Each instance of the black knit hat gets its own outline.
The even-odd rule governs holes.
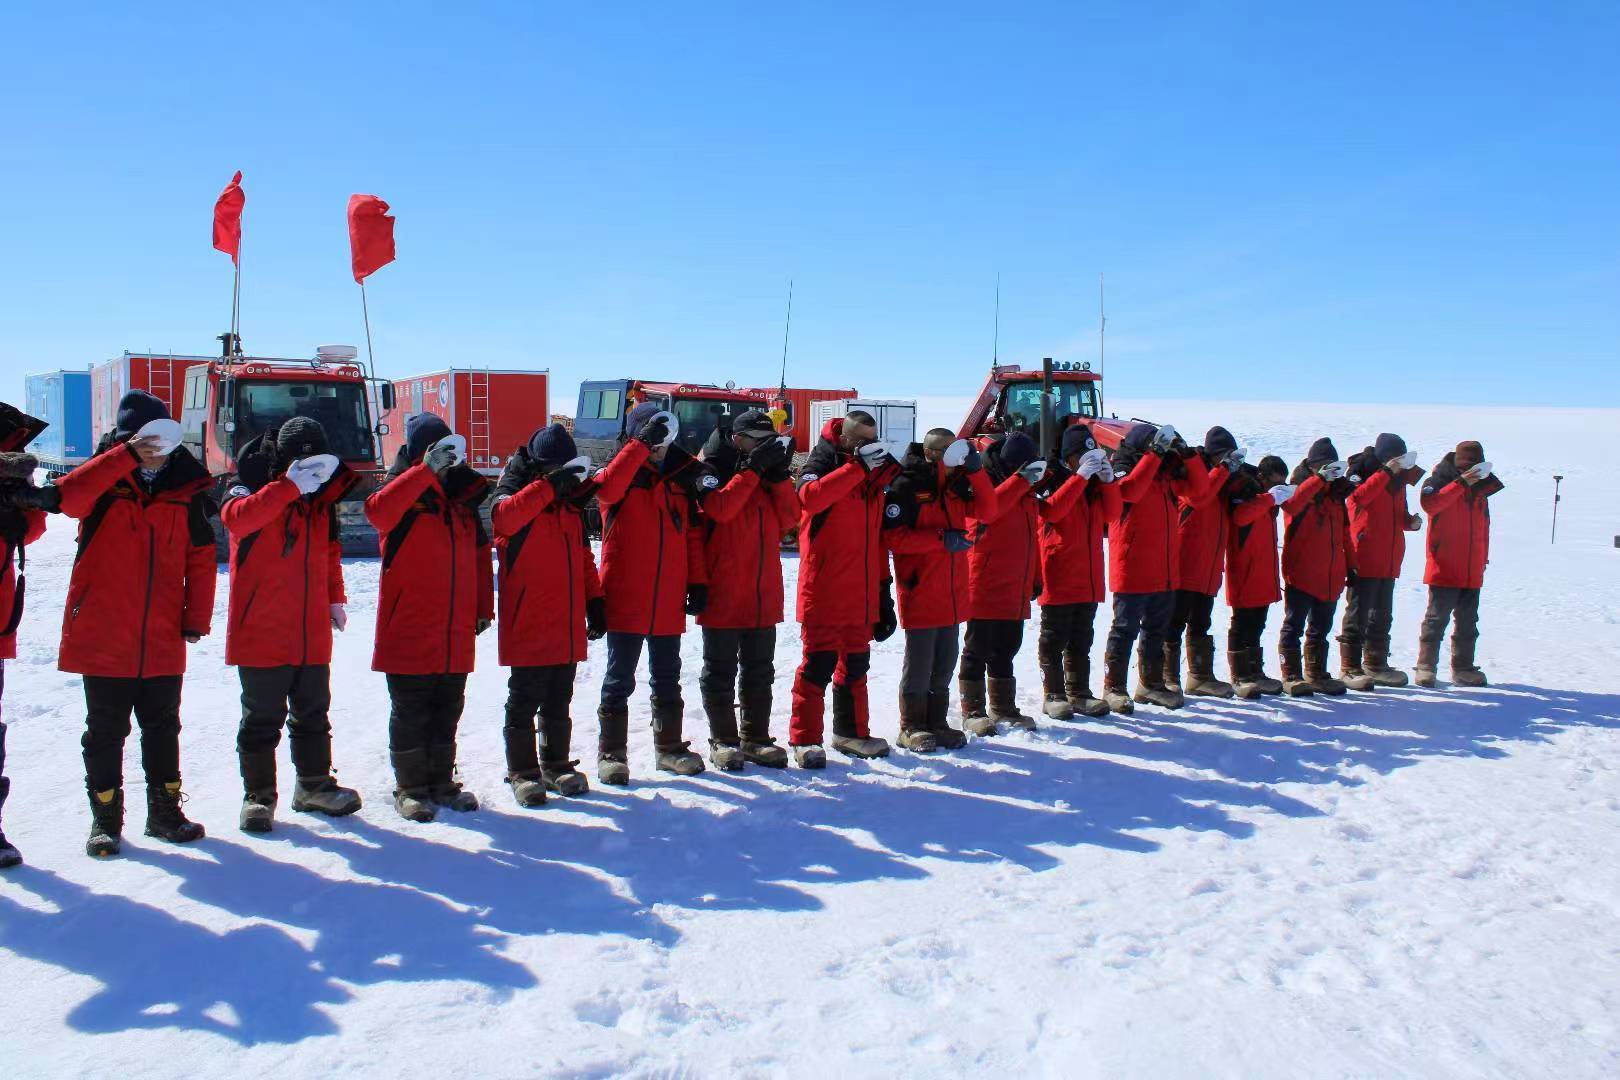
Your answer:
[[[1034,440],[1028,435],[1022,432],[1013,432],[1004,439],[997,451],[997,456],[1000,463],[1009,473],[1016,472],[1035,459],[1038,453],[1038,448]]]
[[[575,440],[565,426],[558,422],[538,429],[531,436],[527,446],[530,457],[540,464],[547,466],[560,466],[578,456]]]
[[[284,422],[279,429],[276,439],[277,457],[284,463],[328,452],[328,443],[323,427],[313,417],[295,416]]]
[[[1063,433],[1059,449],[1060,457],[1064,460],[1081,455],[1097,447],[1092,431],[1088,425],[1076,423],[1070,426]]]
[[[1306,464],[1313,468],[1340,460],[1338,452],[1328,437],[1323,437],[1316,440],[1311,446],[1306,456]]]
[[[1139,451],[1145,450],[1153,440],[1158,430],[1155,426],[1145,423],[1136,423],[1128,431],[1122,442],[1122,448]]]
[[[117,412],[115,436],[120,438],[132,436],[148,423],[155,420],[170,419],[170,412],[161,399],[145,391],[132,389],[120,399]]]
[[[436,415],[424,412],[415,414],[407,418],[405,426],[407,457],[413,462],[421,460],[429,448],[452,433],[445,421]]]
[[[1235,439],[1228,430],[1218,425],[1209,429],[1204,438],[1203,448],[1208,455],[1214,456],[1224,453],[1228,453],[1237,449],[1237,444]]]
[[[1379,463],[1387,462],[1404,455],[1408,452],[1408,447],[1402,438],[1398,435],[1390,433],[1381,433],[1376,437],[1374,449]]]

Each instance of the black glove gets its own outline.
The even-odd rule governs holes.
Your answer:
[[[948,529],[943,532],[943,543],[946,551],[953,554],[967,551],[974,546],[974,542],[964,530]]]
[[[580,487],[583,479],[579,473],[565,466],[558,466],[544,473],[545,478],[551,485],[558,499],[564,500]]]
[[[585,612],[587,631],[587,638],[592,641],[599,640],[607,634],[607,618],[605,597],[596,597],[587,600]]]
[[[53,513],[60,513],[61,491],[53,484],[38,487],[28,484],[11,487],[7,490],[5,498],[9,506],[18,511],[37,510]]]
[[[898,625],[898,621],[892,591],[892,586],[890,580],[884,580],[881,585],[879,621],[873,625],[873,638],[879,642],[885,641],[893,635]]]
[[[977,446],[970,443],[968,453],[961,467],[965,474],[971,474],[979,472],[983,467],[983,456]]]
[[[1039,599],[1043,591],[1043,582],[1038,578],[1033,584],[1031,600],[1035,601]]]
[[[708,600],[708,588],[707,584],[692,583],[687,586],[685,609],[686,613],[694,616],[701,615],[706,608]]]
[[[1358,572],[1354,569],[1348,569],[1346,573],[1346,579],[1345,583],[1347,589],[1354,589],[1359,579]]]
[[[669,433],[669,427],[667,421],[661,416],[657,416],[644,426],[636,438],[650,447],[655,448],[664,443]]]
[[[480,635],[489,629],[493,624],[493,620],[490,619],[478,618],[475,624],[475,636]]]
[[[777,439],[772,438],[755,447],[748,455],[747,466],[759,476],[761,480],[772,482],[787,479],[789,456],[789,451]]]

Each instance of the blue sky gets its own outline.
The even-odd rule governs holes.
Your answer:
[[[22,372],[82,364],[134,348],[210,353],[229,316],[230,260],[209,247],[210,204],[235,168],[245,171],[243,334],[250,353],[305,356],[319,343],[362,340],[342,211],[351,192],[375,192],[394,204],[400,258],[369,283],[380,373],[402,376],[444,365],[552,368],[554,408],[570,410],[580,377],[625,375],[766,384],[776,381],[787,279],[797,281],[789,381],[898,396],[970,393],[990,358],[994,279],[1002,277],[1001,357],[1095,359],[1097,272],[1109,276],[1109,396],[1597,404],[1620,402],[1620,15],[1616,4],[1252,5],[1237,4],[755,5],[255,5],[64,6],[30,3],[0,12],[0,389],[15,400]]]

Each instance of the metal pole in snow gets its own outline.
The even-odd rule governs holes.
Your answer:
[[[1564,477],[1561,475],[1554,475],[1555,491],[1552,521],[1551,543],[1556,543],[1556,531],[1557,523],[1558,505],[1561,501],[1561,496],[1560,492],[1561,482]]]

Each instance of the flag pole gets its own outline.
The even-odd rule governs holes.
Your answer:
[[[358,283],[362,302],[363,318],[367,348],[368,373],[370,378],[375,379],[375,367],[371,329],[369,323],[369,313],[365,286],[363,280]]]

